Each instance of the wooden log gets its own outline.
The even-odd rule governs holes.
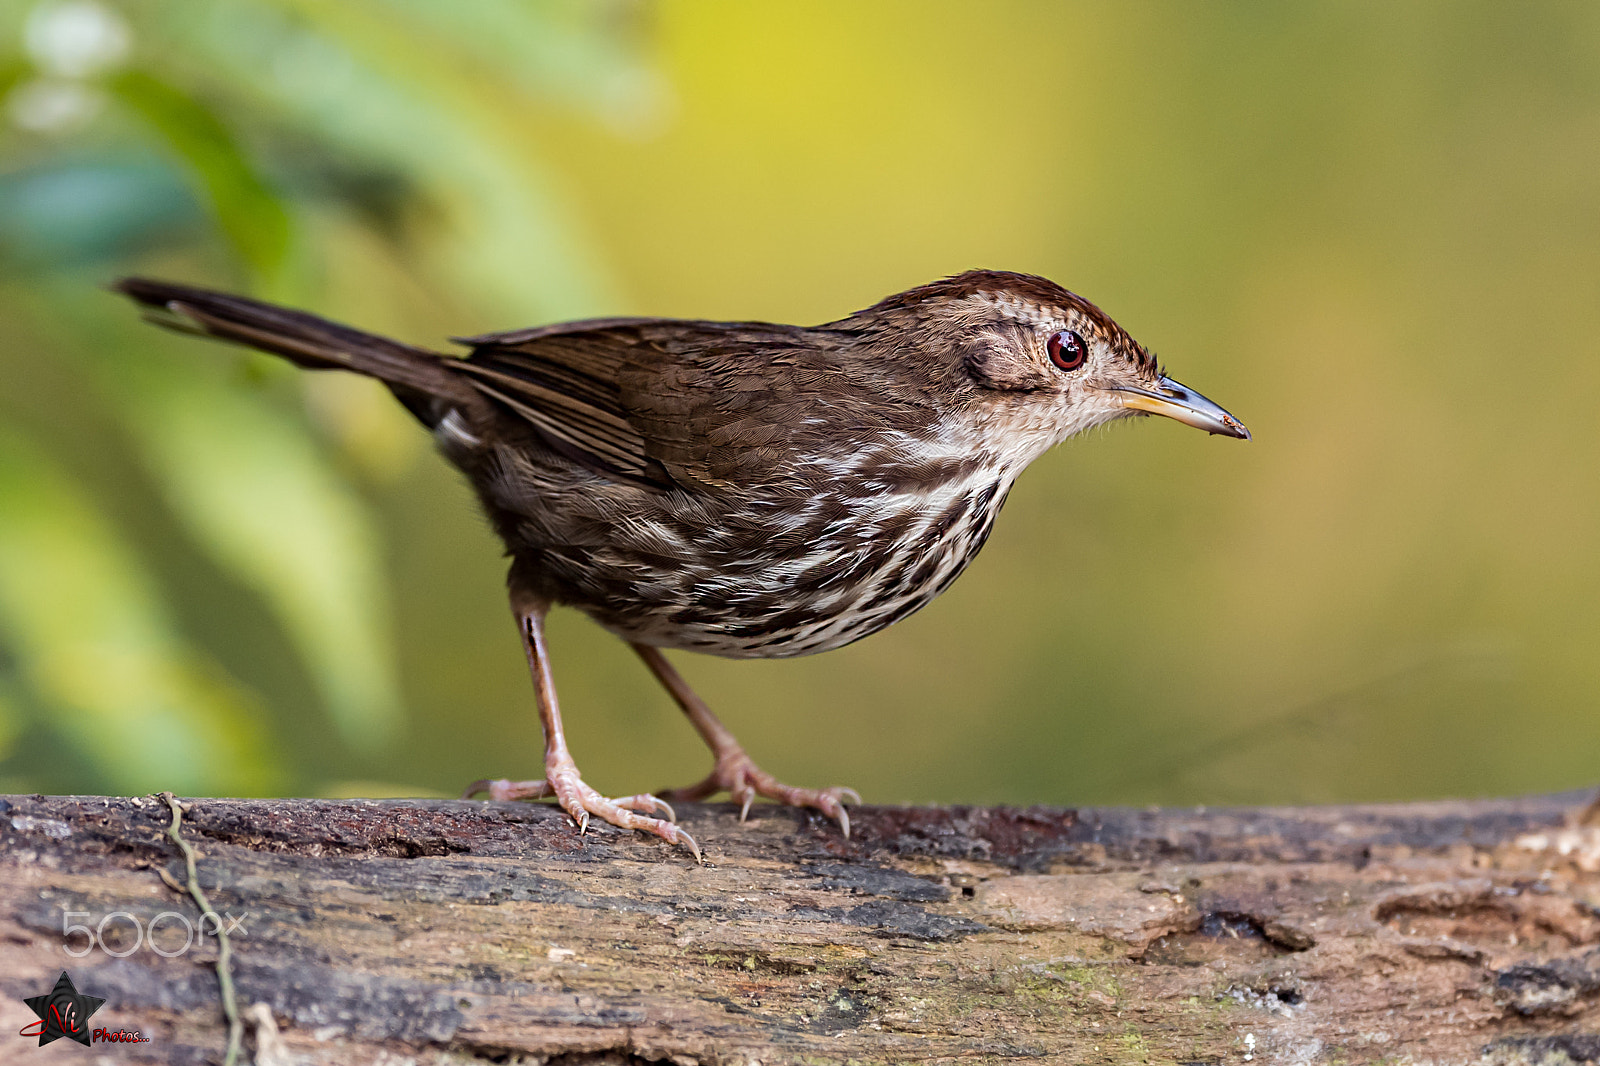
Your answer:
[[[498,1062],[741,1064],[1032,1060],[1079,1063],[1600,1062],[1600,833],[1579,816],[1587,794],[1524,799],[1295,809],[858,808],[851,840],[810,814],[759,806],[745,825],[727,805],[681,808],[684,825],[706,846],[707,866],[653,839],[595,824],[583,838],[549,806],[436,801],[193,800],[180,830],[198,854],[199,881],[231,937],[233,979],[259,1066]],[[219,1002],[217,937],[185,934],[201,917],[182,884],[185,864],[167,832],[173,813],[160,798],[10,796],[0,801],[0,1060],[27,1063],[53,1054],[13,1035],[35,1018],[21,999],[46,992],[65,969],[82,992],[106,999],[91,1025],[137,1033],[149,1041],[96,1049],[114,1062],[220,1063],[228,1029]]]

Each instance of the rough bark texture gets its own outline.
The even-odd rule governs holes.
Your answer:
[[[216,910],[235,920],[233,969],[241,1010],[257,1005],[246,1044],[263,1066],[418,1062],[705,1063],[1040,1061],[1082,1063],[1600,1062],[1600,836],[1579,817],[1587,795],[1500,801],[1260,810],[856,809],[852,840],[807,814],[761,807],[745,826],[724,805],[679,811],[711,860],[706,868],[655,840],[597,824],[581,839],[558,811],[542,806],[433,801],[194,800],[182,831],[199,853],[200,880]],[[225,1038],[212,936],[180,952],[197,906],[159,876],[186,877],[160,799],[20,797],[0,802],[0,1060],[65,1060],[78,1052],[12,1036],[34,1017],[20,999],[45,992],[65,968],[84,992],[108,999],[91,1024],[140,1032],[150,1042],[96,1047],[110,1062],[220,1062]],[[64,923],[101,927],[100,943],[63,934]],[[165,911],[152,939],[134,935]]]

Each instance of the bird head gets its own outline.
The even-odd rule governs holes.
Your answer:
[[[997,431],[1011,438],[1028,457],[1082,430],[1130,415],[1159,414],[1214,434],[1249,440],[1249,431],[1225,409],[1166,375],[1152,354],[1092,303],[1042,277],[1005,272],[973,271],[892,296],[862,314],[894,322],[916,338],[917,347],[942,349],[948,356],[940,361],[941,384],[961,397],[964,419],[979,424],[991,440]]]

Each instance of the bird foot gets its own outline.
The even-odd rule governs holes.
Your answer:
[[[712,773],[696,784],[678,789],[663,790],[662,796],[685,802],[702,800],[724,790],[741,805],[740,822],[745,821],[757,795],[785,805],[812,808],[838,823],[845,838],[850,837],[850,820],[844,801],[860,805],[861,799],[854,789],[839,786],[823,789],[806,789],[783,784],[755,764],[740,746],[720,753]]]
[[[695,838],[674,824],[677,816],[668,802],[649,793],[617,798],[604,797],[583,781],[576,767],[568,760],[547,767],[547,779],[516,782],[506,779],[476,781],[465,790],[462,798],[466,799],[485,791],[493,801],[509,801],[555,797],[577,827],[580,835],[586,833],[591,814],[617,827],[651,833],[670,843],[686,846],[701,865],[705,863]],[[653,813],[663,813],[666,819],[649,816]]]

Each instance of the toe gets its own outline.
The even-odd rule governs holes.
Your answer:
[[[676,822],[677,818],[673,807],[663,799],[653,794],[646,793],[617,799],[610,801],[620,807],[647,814],[663,814],[668,822]]]
[[[692,836],[674,824],[675,816],[669,804],[650,794],[642,794],[614,800],[602,796],[586,785],[581,785],[576,800],[576,813],[569,806],[568,811],[579,824],[581,833],[587,826],[591,815],[619,828],[651,833],[670,843],[687,847],[700,865],[704,862],[699,846]],[[670,821],[650,816],[639,811],[662,811],[674,820]]]
[[[493,801],[501,802],[545,798],[555,794],[555,791],[545,779],[516,782],[505,779],[480,779],[467,787],[463,794],[462,799],[469,799],[481,792],[486,792]]]
[[[622,827],[651,833],[671,844],[687,847],[694,856],[697,864],[705,865],[699,845],[691,835],[672,822],[618,810],[624,817],[626,821],[617,821],[604,814],[600,816]]]
[[[811,806],[840,826],[843,835],[847,840],[850,835],[850,822],[848,812],[841,801],[840,789],[829,789],[816,792],[807,805]]]

